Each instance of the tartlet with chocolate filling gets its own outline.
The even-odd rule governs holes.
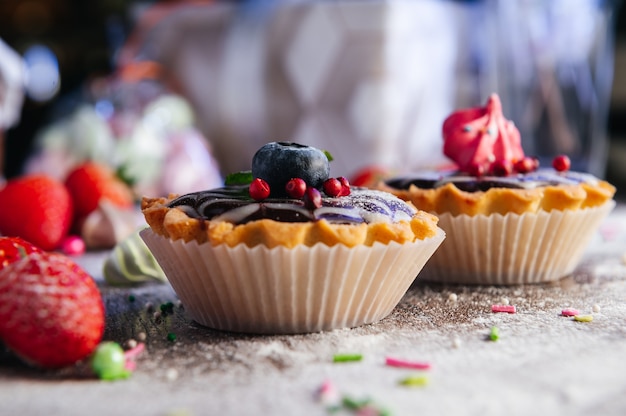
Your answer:
[[[433,237],[437,234],[437,217],[417,209],[389,193],[366,189],[351,189],[349,195],[332,197],[320,195],[320,206],[315,206],[305,200],[296,198],[269,198],[258,201],[249,196],[249,186],[239,185],[198,192],[176,197],[143,199],[142,209],[148,223],[154,232],[173,240],[195,241],[201,244],[207,242],[212,245],[226,244],[231,247],[241,244],[251,247],[262,245],[269,248],[280,246],[291,248],[299,245],[312,246],[319,243],[331,246],[342,244],[348,247],[359,245],[370,246],[376,242],[384,244],[394,241],[400,244]]]
[[[578,263],[583,252],[601,222],[614,206],[615,188],[607,182],[589,174],[569,171],[569,158],[563,155],[555,157],[552,168],[540,168],[536,159],[526,156],[522,150],[519,132],[512,122],[504,118],[498,96],[492,94],[485,107],[459,110],[448,117],[443,124],[444,152],[456,165],[456,170],[420,172],[389,179],[379,185],[378,189],[386,191],[414,204],[417,208],[437,215],[440,220],[439,224],[449,235],[424,271],[424,278],[431,280],[475,284],[512,284],[544,282],[558,279],[572,272]]]
[[[437,214],[448,213],[454,215],[485,215],[498,214],[505,215],[510,213],[521,214],[542,211],[582,209],[601,206],[612,199],[616,189],[612,185],[589,174],[568,171],[560,172],[553,169],[539,169],[528,173],[513,173],[506,176],[489,175],[477,177],[457,171],[420,173],[387,180],[380,188],[412,203],[423,210]]]
[[[328,155],[318,149],[287,142],[273,142],[265,145],[255,153],[250,172],[230,176],[225,187],[183,195],[172,195],[166,198],[143,198],[142,211],[150,228],[141,233],[191,317],[203,325],[230,331],[264,333],[285,333],[308,332],[355,326],[378,321],[391,312],[446,235],[437,225],[437,218],[386,192],[353,187],[343,178],[330,178]]]

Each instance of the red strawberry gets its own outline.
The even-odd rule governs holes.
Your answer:
[[[133,195],[130,187],[115,175],[115,172],[106,165],[95,162],[85,162],[72,170],[66,179],[65,184],[73,199],[76,219],[80,220],[88,215],[96,209],[100,201],[105,199],[114,205],[123,208],[130,208],[133,203]]]
[[[1,270],[8,265],[17,261],[31,253],[43,251],[41,249],[26,241],[18,237],[0,237],[0,270]]]
[[[93,279],[79,266],[67,257],[58,253],[44,253],[32,254],[0,270],[0,337],[8,347],[27,362],[45,368],[58,368],[71,365],[89,356],[101,340],[104,328],[104,307],[100,293]]]
[[[67,236],[71,223],[73,212],[71,197],[64,185],[58,181],[46,175],[32,174],[9,180],[4,188],[0,189],[0,234],[8,236],[18,236],[47,251],[56,249],[62,240]]]

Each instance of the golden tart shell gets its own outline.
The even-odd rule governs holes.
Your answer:
[[[597,184],[585,183],[578,185],[551,185],[528,189],[504,188],[491,188],[485,191],[468,192],[460,189],[451,182],[437,188],[425,189],[412,185],[407,189],[400,189],[391,187],[382,182],[378,184],[377,189],[391,193],[404,200],[410,202],[420,210],[437,214],[448,213],[455,216],[460,215],[466,215],[470,216],[513,213],[517,214],[534,213],[541,211],[564,210],[573,210],[600,206],[613,198],[616,190],[614,186],[603,180],[598,180]]]

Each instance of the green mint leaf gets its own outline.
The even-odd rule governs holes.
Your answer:
[[[327,150],[323,150],[323,152],[326,156],[329,162],[333,161],[333,157]]]
[[[242,185],[249,184],[253,181],[252,171],[241,171],[234,173],[228,174],[225,179],[225,185],[229,186],[236,185]]]

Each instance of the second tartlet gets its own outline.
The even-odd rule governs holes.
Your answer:
[[[457,111],[448,117],[443,125],[444,153],[458,166],[455,170],[417,173],[390,179],[380,184],[378,188],[411,202],[419,209],[433,213],[440,218],[439,224],[447,233],[447,238],[423,271],[422,278],[439,282],[510,285],[554,281],[571,273],[579,263],[586,248],[603,220],[613,208],[615,188],[607,182],[588,174],[569,171],[568,158],[562,156],[556,159],[556,168],[538,169],[538,161],[524,155],[517,128],[503,116],[498,95],[491,95],[486,106]]]

